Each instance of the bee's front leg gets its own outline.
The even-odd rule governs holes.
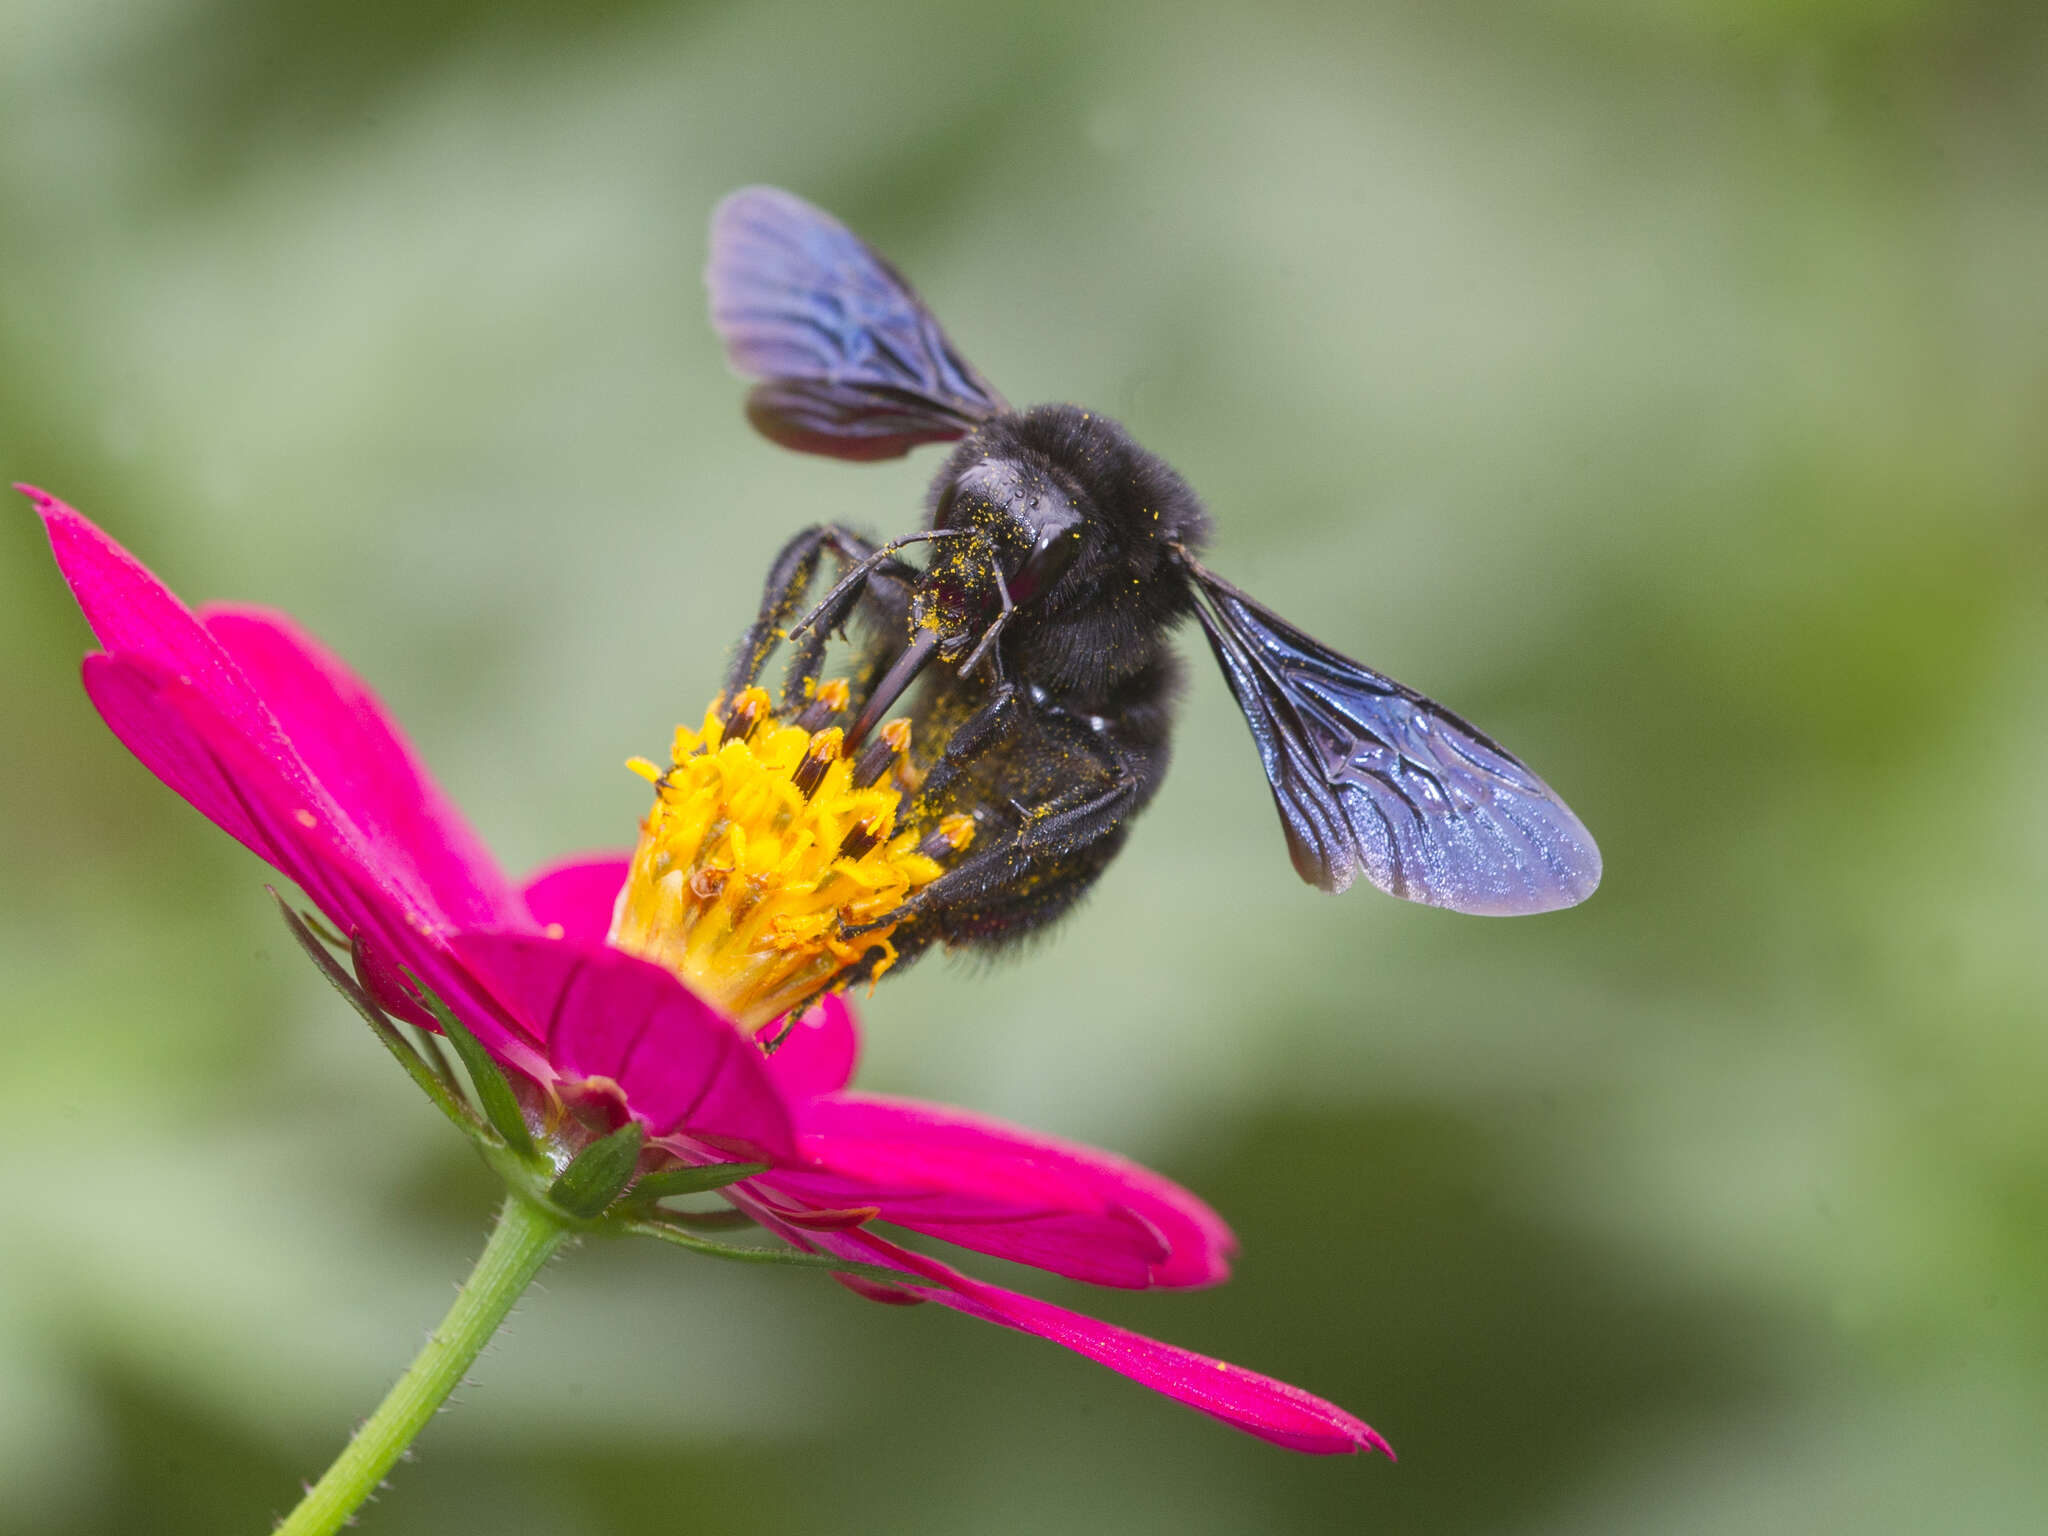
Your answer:
[[[909,585],[915,574],[857,532],[838,524],[810,526],[792,538],[777,555],[768,574],[757,618],[740,640],[727,676],[726,694],[729,699],[757,683],[775,646],[789,637],[790,624],[813,584],[821,558],[829,551],[841,565],[850,567],[870,562],[862,581],[842,591],[836,589],[829,622],[813,624],[794,644],[784,683],[784,707],[803,700],[817,679],[830,629],[843,622],[849,611],[863,602],[880,611],[876,615],[885,628],[889,617],[907,612]]]

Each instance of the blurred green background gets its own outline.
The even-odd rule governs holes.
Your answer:
[[[0,6],[0,474],[48,485],[107,526],[188,596],[264,600],[298,614],[377,684],[509,865],[629,841],[644,788],[620,767],[702,708],[772,550],[804,520],[907,529],[937,455],[865,469],[781,454],[750,434],[702,311],[703,225],[724,190],[774,180],[833,208],[907,268],[969,354],[1017,401],[1071,397],[1122,417],[1209,498],[1219,567],[1319,635],[1465,711],[1538,765],[1601,838],[1607,883],[1581,911],[1506,923],[1313,893],[1292,877],[1245,730],[1200,649],[1174,775],[1078,921],[1001,968],[934,960],[873,999],[866,1084],[958,1101],[1137,1155],[1210,1196],[1245,1240],[1236,1281],[1202,1296],[1040,1292],[1325,1392],[1388,1434],[1402,1462],[1310,1462],[1239,1437],[1057,1350],[936,1311],[871,1308],[812,1275],[732,1273],[666,1252],[603,1246],[553,1269],[361,1526],[367,1532],[2015,1532],[2048,1529],[2048,990],[2038,964],[2048,912],[2048,13],[2029,3],[1707,0],[1014,7],[5,0]],[[103,731],[75,683],[85,637],[24,506],[0,525],[0,1030],[0,1531],[263,1532],[410,1357],[480,1243],[493,1185],[290,947],[250,859],[144,775]]]

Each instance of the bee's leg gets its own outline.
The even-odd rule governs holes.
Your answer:
[[[911,587],[917,573],[888,554],[893,545],[877,549],[860,541],[832,543],[829,550],[840,563],[858,572],[857,581],[842,580],[810,616],[787,633],[792,648],[784,679],[785,701],[805,700],[818,680],[828,639],[834,631],[843,634],[846,621],[857,609],[864,616],[869,634],[852,666],[850,682],[854,699],[865,701],[907,629]]]
[[[984,750],[1004,732],[1015,726],[1019,712],[1014,685],[1004,683],[993,690],[987,702],[953,731],[940,755],[931,765],[918,789],[920,801],[934,804],[969,760]]]
[[[740,639],[728,672],[725,692],[729,700],[758,682],[765,664],[810,585],[833,529],[823,525],[810,527],[793,536],[778,553],[768,573],[757,618]]]
[[[844,565],[857,565],[876,560],[878,551],[871,541],[841,525],[818,525],[801,531],[784,546],[771,566],[757,618],[742,637],[727,675],[726,692],[728,699],[757,682],[775,645],[788,637],[791,620],[807,596],[823,554],[829,552]],[[885,557],[865,573],[863,583],[850,588],[843,596],[835,589],[841,608],[834,622],[838,622],[873,589],[885,608],[907,608],[911,569]],[[818,674],[830,625],[812,627],[794,651],[785,681],[785,705],[801,700]]]
[[[919,543],[969,536],[963,530],[935,529],[906,534],[878,547],[859,539],[856,546],[841,542],[832,547],[846,569],[826,596],[788,632],[793,640],[809,631],[829,631],[841,625],[864,588],[885,577],[877,573],[887,573],[904,582],[914,579],[914,572],[893,557],[897,550]],[[828,532],[845,534],[835,527]]]
[[[912,924],[906,933],[920,937],[924,925],[912,923],[922,915],[931,915],[943,929],[945,912],[1003,908],[1004,897],[1053,866],[1073,859],[1120,832],[1127,817],[1142,805],[1156,779],[1156,769],[1148,776],[1145,757],[1078,724],[1068,734],[1074,754],[1093,760],[1102,770],[1034,803],[1016,803],[1017,823],[1000,831],[983,825],[965,857],[884,917],[883,921]],[[1041,727],[1051,724],[1041,715]]]
[[[1028,808],[1019,828],[975,845],[965,858],[876,922],[843,930],[850,937],[885,923],[913,924],[912,933],[921,929],[915,920],[956,908],[968,911],[1002,906],[1002,897],[1038,873],[1120,830],[1125,817],[1141,803],[1144,780],[1136,772],[1126,772],[1105,787],[1090,786],[1062,793],[1054,801]]]
[[[1019,828],[1014,842],[1027,856],[1065,854],[1115,829],[1143,786],[1135,772],[1123,770],[1107,785],[1075,785],[1035,807],[1012,802],[1012,808],[1019,812]]]

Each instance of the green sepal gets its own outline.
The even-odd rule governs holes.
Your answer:
[[[624,1189],[635,1169],[646,1136],[638,1122],[629,1120],[623,1127],[584,1148],[547,1190],[547,1198],[564,1212],[582,1221],[600,1215]]]
[[[485,1047],[416,974],[406,972],[419,997],[440,1026],[444,1038],[451,1044],[469,1075],[484,1115],[510,1150],[524,1159],[538,1155],[530,1131],[522,1117],[511,1085]]]
[[[313,912],[301,910],[298,914],[312,932],[331,949],[346,950],[351,948],[349,942]],[[266,887],[275,898],[275,888]]]
[[[468,1099],[462,1080],[456,1073],[433,1030],[423,1025],[408,1022],[401,1032],[435,1074],[460,1101],[467,1105]],[[358,986],[367,995],[371,995],[370,971],[365,950],[359,935],[353,935],[344,945],[349,954]]]
[[[917,1277],[884,1266],[842,1259],[835,1256],[792,1249],[744,1246],[719,1243],[700,1238],[660,1220],[637,1220],[623,1223],[624,1232],[652,1237],[708,1257],[737,1262],[783,1267],[797,1267],[851,1275],[899,1287],[913,1287],[920,1283]]]
[[[423,1027],[414,1026],[412,1037],[422,1056],[437,1075],[457,1093],[461,1092],[460,1083],[454,1068],[440,1044],[440,1039],[434,1032]]]
[[[766,1171],[766,1163],[731,1163],[669,1168],[648,1174],[634,1185],[632,1193],[635,1200],[649,1202],[672,1197],[709,1192]]]
[[[658,1213],[660,1220],[677,1225],[692,1232],[737,1230],[757,1225],[755,1218],[744,1211],[730,1207],[703,1211],[693,1210],[680,1210],[664,1207]]]
[[[325,978],[369,1024],[375,1035],[440,1111],[467,1134],[473,1134],[481,1127],[472,1112],[424,1059],[354,977],[349,975],[327,949],[308,922],[297,913],[273,887],[267,887],[293,936]]]

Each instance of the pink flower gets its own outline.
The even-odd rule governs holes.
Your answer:
[[[151,772],[303,890],[336,929],[358,941],[362,981],[387,1012],[431,1026],[407,975],[419,978],[530,1091],[529,1104],[565,1106],[602,1128],[637,1121],[654,1149],[687,1163],[756,1160],[768,1169],[720,1191],[732,1204],[796,1247],[895,1272],[901,1282],[838,1274],[857,1293],[896,1304],[929,1301],[1059,1343],[1228,1424],[1281,1445],[1318,1455],[1388,1447],[1365,1423],[1305,1391],[975,1279],[868,1230],[877,1221],[1096,1285],[1194,1287],[1224,1280],[1234,1241],[1219,1216],[1188,1191],[1126,1160],[948,1107],[849,1091],[859,1041],[850,1009],[829,995],[766,1054],[757,1035],[700,1000],[672,971],[606,943],[629,856],[574,860],[515,886],[436,786],[374,694],[282,614],[232,605],[189,610],[125,550],[56,499],[24,486],[43,519],[59,567],[104,650],[83,660],[84,687],[110,728]]]

